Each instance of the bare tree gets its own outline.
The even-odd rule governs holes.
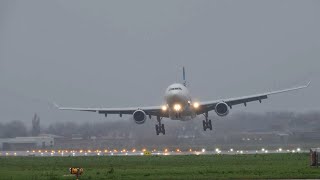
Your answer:
[[[32,120],[32,136],[38,136],[40,133],[40,117],[36,114],[35,114]]]

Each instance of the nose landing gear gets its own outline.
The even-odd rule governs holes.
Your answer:
[[[155,125],[156,133],[158,136],[161,132],[164,136],[165,134],[165,129],[164,124],[161,123],[161,121],[162,117],[161,119],[158,115],[157,118],[158,123],[159,124]]]
[[[213,130],[212,129],[212,121],[210,120],[208,120],[208,112],[204,113],[206,114],[202,114],[205,116],[205,120],[203,120],[203,128],[205,132],[207,129]]]

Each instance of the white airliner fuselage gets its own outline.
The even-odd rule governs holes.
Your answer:
[[[189,120],[197,116],[194,110],[195,106],[197,106],[197,103],[192,103],[191,97],[189,92],[187,88],[182,84],[177,83],[170,85],[166,90],[165,95],[165,99],[166,105],[164,105],[161,109],[169,111],[169,115],[170,119],[175,120]]]

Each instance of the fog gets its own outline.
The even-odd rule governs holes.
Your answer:
[[[206,147],[212,149],[215,147],[225,148],[230,147],[246,148],[277,147],[300,147],[309,148],[319,144],[320,136],[320,112],[315,112],[297,113],[287,112],[247,113],[242,112],[232,115],[227,118],[214,118],[213,125],[213,131],[203,131],[202,126],[201,118],[186,122],[170,121],[164,121],[166,126],[166,135],[157,136],[154,131],[155,119],[147,120],[143,125],[136,125],[134,121],[122,120],[107,122],[98,122],[90,123],[88,122],[78,123],[73,120],[66,122],[57,122],[47,125],[41,125],[39,136],[51,136],[55,137],[55,144],[54,148],[89,149],[103,148],[101,149],[124,148],[128,149],[137,148],[165,148],[165,147],[186,149],[191,148],[199,148]],[[27,125],[20,121],[14,121],[6,123],[0,123],[0,138],[4,138],[24,136],[31,136],[33,132],[37,129],[37,125],[31,128],[31,120]],[[35,115],[34,119],[38,118]]]
[[[281,1],[225,1],[203,0],[199,1],[177,0],[152,1],[148,0],[128,1],[94,1],[72,0],[67,1],[19,0],[1,0],[0,5],[0,121],[5,125],[13,120],[17,120],[27,123],[36,112],[41,118],[41,123],[46,126],[60,122],[100,124],[113,121],[137,128],[128,116],[121,119],[116,116],[111,116],[106,119],[102,116],[94,113],[72,112],[60,112],[48,104],[54,101],[61,105],[81,107],[123,107],[157,105],[163,104],[163,92],[170,83],[181,81],[181,67],[186,66],[188,86],[195,100],[210,100],[241,96],[300,85],[312,80],[310,88],[297,92],[273,96],[262,104],[250,103],[247,107],[235,106],[230,113],[233,118],[239,112],[262,113],[276,111],[287,111],[301,113],[312,111],[319,111],[318,97],[320,77],[320,44],[319,1],[297,1],[293,0]],[[241,123],[241,117],[236,122]]]

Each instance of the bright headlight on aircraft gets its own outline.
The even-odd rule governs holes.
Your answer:
[[[194,104],[193,102],[193,107],[197,109],[198,107],[199,109],[199,103],[195,102]]]
[[[181,109],[181,105],[179,104],[175,104],[174,107],[175,112],[176,111],[180,111]]]
[[[165,105],[163,105],[162,108],[163,111],[166,111],[167,110],[167,106]]]

